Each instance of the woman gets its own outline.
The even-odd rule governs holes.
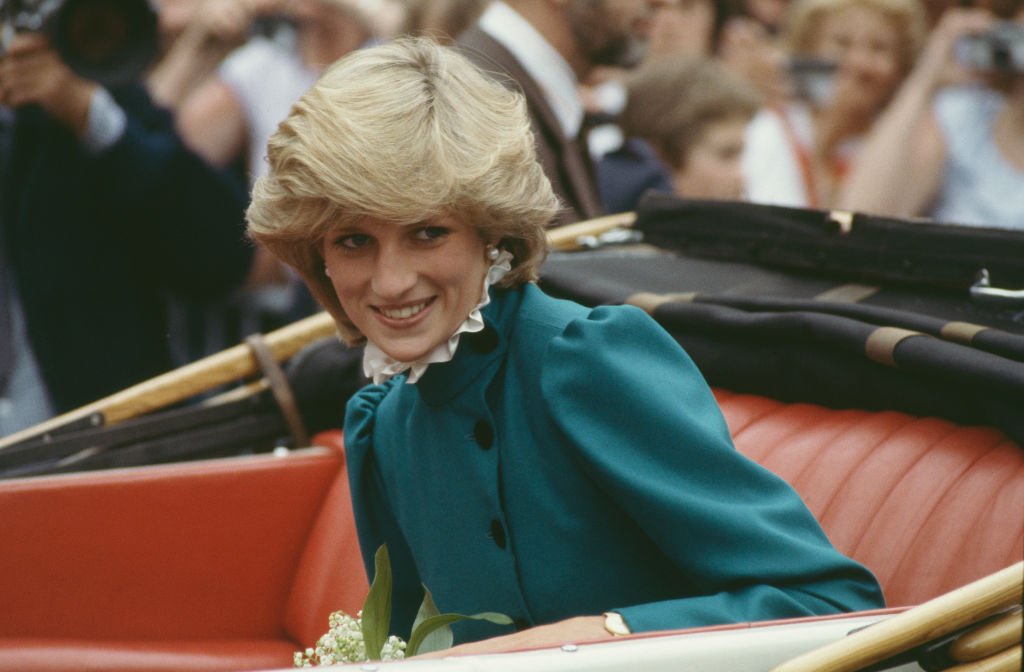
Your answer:
[[[592,309],[547,297],[532,282],[545,255],[545,228],[560,208],[537,160],[523,99],[484,76],[455,52],[422,39],[403,39],[348,56],[330,69],[296,106],[269,143],[270,173],[256,183],[249,215],[251,235],[298,271],[335,320],[346,343],[366,343],[364,369],[374,382],[351,399],[345,417],[346,450],[361,547],[371,571],[375,549],[387,543],[395,571],[393,631],[407,634],[426,584],[443,612],[505,612],[523,632],[475,645],[477,650],[497,650],[647,630],[878,607],[882,598],[871,574],[833,549],[797,496],[785,483],[736,453],[708,386],[680,346],[646,314],[629,306]],[[456,641],[478,640],[502,632],[498,626],[475,622],[456,624]]]
[[[792,101],[764,108],[748,128],[744,165],[748,195],[751,201],[801,207],[833,208],[848,171],[857,158],[858,145],[912,66],[926,31],[926,12],[919,0],[797,0],[790,9],[782,38],[788,52],[794,57],[792,74],[797,95]],[[832,77],[810,79],[814,72],[797,69],[809,60],[836,66]]]
[[[938,221],[978,226],[1024,229],[1024,200],[1019,196],[1024,189],[1024,53],[1018,47],[1024,39],[1024,3],[1020,0],[989,3],[991,8],[952,8],[947,10],[932,34],[918,64],[865,142],[863,154],[846,187],[840,206],[891,216],[925,216]],[[1005,39],[1002,47],[1018,42],[1017,62],[998,63],[1000,38]]]

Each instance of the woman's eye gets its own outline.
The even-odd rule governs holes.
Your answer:
[[[335,241],[335,245],[349,249],[359,249],[369,245],[372,241],[370,236],[363,234],[347,234],[338,237]]]
[[[444,227],[434,226],[427,226],[417,229],[415,232],[416,239],[423,241],[436,241],[448,235],[450,230]]]

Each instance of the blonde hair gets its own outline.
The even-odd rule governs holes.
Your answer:
[[[761,99],[756,90],[744,80],[730,72],[713,59],[697,56],[682,55],[663,58],[641,67],[626,79],[627,103],[618,120],[626,136],[646,139],[665,162],[675,169],[683,168],[690,150],[711,123],[732,118],[751,119],[760,107]]]
[[[297,102],[268,143],[269,173],[256,182],[247,215],[249,236],[302,275],[311,292],[336,321],[342,338],[351,345],[365,340],[343,310],[323,267],[322,240],[330,230],[370,217],[402,225],[449,215],[475,227],[485,241],[513,253],[513,269],[498,285],[511,286],[535,280],[546,253],[546,229],[560,206],[537,159],[524,98],[485,76],[459,53],[425,38],[403,37],[388,43],[349,54],[330,67],[316,84]]]
[[[927,36],[929,23],[925,5],[919,0],[797,0],[788,9],[781,40],[791,53],[802,54],[813,52],[823,17],[848,7],[863,7],[876,11],[887,19],[897,31],[901,73],[906,74],[910,70]]]

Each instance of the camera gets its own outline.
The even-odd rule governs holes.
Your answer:
[[[108,87],[115,87],[135,80],[150,66],[159,51],[157,15],[149,0],[0,0],[0,21],[2,25],[2,53],[16,32],[43,32],[64,62],[79,75]]]
[[[1024,25],[1010,21],[997,23],[994,28],[988,32],[976,35],[962,36],[955,45],[957,60],[966,67],[979,72],[1024,73]]]
[[[838,62],[811,56],[795,55],[790,57],[787,63],[787,69],[793,88],[793,93],[798,97],[809,102],[820,105],[828,102],[832,95],[835,74],[838,69]]]

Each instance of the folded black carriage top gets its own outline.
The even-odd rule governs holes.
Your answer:
[[[754,393],[787,402],[808,402],[831,407],[903,412],[1000,429],[1020,444],[1024,439],[1024,231],[988,229],[734,202],[697,201],[652,194],[641,204],[634,227],[645,243],[552,254],[542,269],[541,285],[550,293],[590,305],[632,303],[651,313],[687,350],[711,385],[737,392]],[[299,445],[305,436],[340,424],[346,399],[364,383],[359,352],[329,337],[305,347],[275,377],[283,382],[267,390],[220,397],[203,404],[191,402],[108,426],[101,414],[91,414],[58,429],[0,448],[0,478],[207,458]],[[281,403],[282,388],[295,402]]]
[[[542,284],[548,292],[588,304],[631,303],[646,309],[684,346],[712,385],[792,401],[807,401],[829,406],[899,411],[997,427],[1021,442],[1024,434],[1024,229],[1017,231],[735,202],[692,200],[651,193],[641,203],[634,228],[642,233],[645,244],[551,255],[543,270]]]

